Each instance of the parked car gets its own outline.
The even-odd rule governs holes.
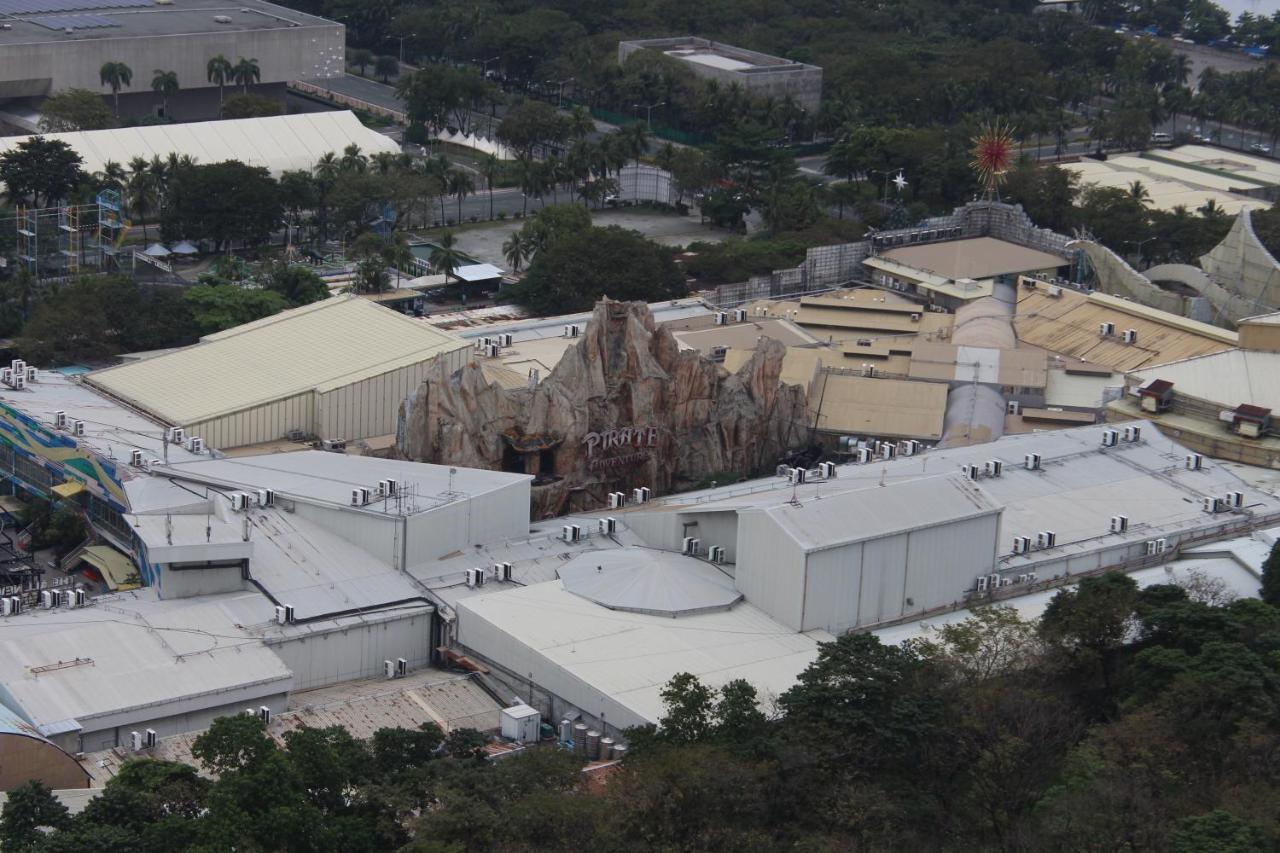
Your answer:
[[[1249,146],[1250,151],[1255,153],[1267,155],[1271,154],[1271,147],[1262,143],[1255,143]]]
[[[1173,137],[1170,133],[1164,132],[1153,132],[1151,135],[1151,142],[1158,144],[1165,144],[1173,142]]]

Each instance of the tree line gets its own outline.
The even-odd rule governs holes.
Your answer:
[[[1006,851],[1155,850],[1176,853],[1259,853],[1280,844],[1280,768],[1272,758],[1280,743],[1280,557],[1274,553],[1263,570],[1262,600],[1234,598],[1222,582],[1192,573],[1179,583],[1140,587],[1117,572],[1090,577],[1056,593],[1039,620],[1025,620],[1011,606],[987,606],[924,637],[892,646],[869,634],[848,634],[825,644],[791,689],[767,701],[745,680],[711,687],[688,673],[675,676],[664,688],[661,725],[629,730],[629,755],[603,785],[586,785],[574,754],[544,746],[502,761],[485,761],[474,731],[382,729],[362,743],[340,728],[294,730],[279,745],[252,716],[222,718],[194,741],[193,754],[213,779],[172,761],[128,761],[82,814],[73,818],[36,782],[12,790],[0,818],[0,843],[12,851],[285,850],[519,851],[746,850],[882,851],[887,850]]]

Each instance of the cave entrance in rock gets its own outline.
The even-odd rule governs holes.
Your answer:
[[[503,446],[502,467],[502,471],[510,473],[526,473],[526,468],[525,455],[519,452],[509,444]]]

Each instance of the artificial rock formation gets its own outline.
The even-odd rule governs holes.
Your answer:
[[[763,339],[751,359],[736,373],[727,373],[722,366],[692,350],[681,351],[670,331],[656,325],[645,303],[598,302],[580,341],[568,349],[550,374],[536,388],[507,390],[487,383],[475,361],[452,373],[437,364],[401,408],[397,442],[399,454],[411,460],[535,473],[535,517],[600,506],[609,492],[647,485],[656,495],[686,488],[715,477],[741,477],[771,469],[789,448],[803,443],[808,416],[806,397],[799,386],[783,385],[779,380],[785,349],[779,342]]]

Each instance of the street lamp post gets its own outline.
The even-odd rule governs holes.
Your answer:
[[[657,108],[665,105],[665,102],[658,102],[651,105],[634,104],[632,108],[646,110],[646,119],[649,130],[652,130],[652,111]]]
[[[544,82],[545,85],[558,85],[557,108],[562,108],[563,104],[563,89],[566,83],[573,82],[576,78],[571,77],[560,81],[549,80]]]
[[[411,38],[416,37],[416,33],[410,33],[405,35],[397,36],[399,43],[399,61],[402,66],[405,62],[404,42],[406,38]]]

